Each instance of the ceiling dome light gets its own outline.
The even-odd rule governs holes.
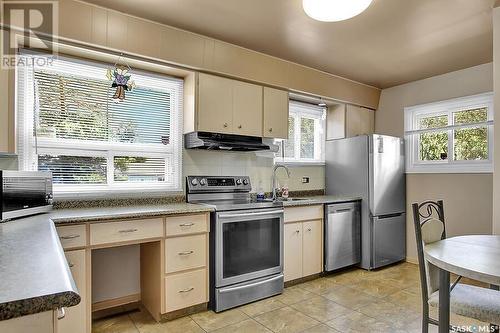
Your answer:
[[[307,15],[316,20],[326,22],[333,22],[345,20],[353,17],[361,13],[368,8],[373,0],[303,0],[303,8]]]

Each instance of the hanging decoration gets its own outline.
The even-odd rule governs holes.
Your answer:
[[[125,91],[132,91],[136,87],[135,83],[131,78],[131,73],[130,75],[131,68],[125,62],[125,65],[119,64],[122,55],[121,54],[114,66],[114,68],[108,68],[106,76],[110,81],[113,81],[111,87],[117,89],[112,97],[112,98],[119,102],[123,101],[125,98]]]

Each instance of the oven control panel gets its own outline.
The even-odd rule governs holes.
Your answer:
[[[251,189],[250,177],[246,176],[186,176],[186,188],[188,193],[199,192],[249,192]]]

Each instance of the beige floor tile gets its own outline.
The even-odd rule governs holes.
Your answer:
[[[259,323],[252,319],[248,319],[241,322],[227,326],[223,328],[213,331],[215,333],[271,333],[271,331]]]
[[[199,326],[189,317],[184,317],[179,319],[174,320],[163,323],[158,323],[154,321],[149,323],[144,323],[141,325],[136,324],[137,327],[140,333],[204,333],[205,331]]]
[[[329,291],[330,289],[335,287],[339,285],[339,283],[335,282],[334,279],[322,277],[314,280],[303,283],[297,286],[299,287],[310,292],[320,295],[325,293]]]
[[[350,309],[354,310],[372,303],[378,299],[361,291],[343,286],[339,286],[334,288],[333,288],[327,293],[323,295],[324,297]]]
[[[384,298],[383,300],[396,304],[400,305],[417,312],[422,312],[422,304],[420,295],[417,295],[406,290],[401,290]]]
[[[123,315],[116,316],[95,320],[92,326],[92,332],[95,333],[138,333],[137,329],[133,322],[127,314]]]
[[[254,319],[274,332],[278,333],[295,333],[304,331],[306,329],[311,328],[321,323],[295,310],[290,307],[284,307],[270,312],[265,313],[254,318]]]
[[[281,302],[288,305],[294,304],[303,300],[311,298],[317,296],[317,295],[308,291],[297,286],[295,286],[291,287],[285,288],[284,292],[280,295],[274,297]]]
[[[396,287],[392,284],[385,282],[382,280],[372,279],[374,280],[367,280],[365,279],[351,285],[350,287],[364,292],[370,295],[378,298],[382,298],[395,293],[401,290],[400,288]]]
[[[311,328],[305,330],[300,333],[338,333],[340,332],[324,324],[320,324],[322,325],[315,326]]]
[[[409,309],[403,306],[381,300],[360,308],[358,311],[368,316],[376,319],[380,321],[386,322],[395,327],[401,329],[403,329],[413,323],[421,316],[420,313]]]
[[[238,308],[240,310],[250,317],[252,317],[280,308],[287,305],[278,300],[276,295],[276,297],[274,297],[255,302]]]
[[[191,317],[200,327],[206,331],[211,331],[240,322],[244,320],[248,319],[248,316],[238,309],[233,309],[218,313],[211,311],[207,311],[200,313],[192,315]]]
[[[336,318],[326,323],[328,326],[333,328],[340,332],[345,333],[364,333],[368,332],[373,333],[393,333],[400,332],[387,323],[386,322],[382,322],[358,312],[352,312],[350,314]]]
[[[307,300],[291,305],[291,307],[300,312],[321,322],[325,322],[335,318],[349,313],[353,311],[321,296],[317,296]]]

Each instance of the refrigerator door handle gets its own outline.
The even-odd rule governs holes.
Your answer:
[[[388,219],[391,218],[400,216],[404,214],[405,213],[395,213],[391,214],[388,214],[376,216],[374,216],[372,217],[378,220]]]

